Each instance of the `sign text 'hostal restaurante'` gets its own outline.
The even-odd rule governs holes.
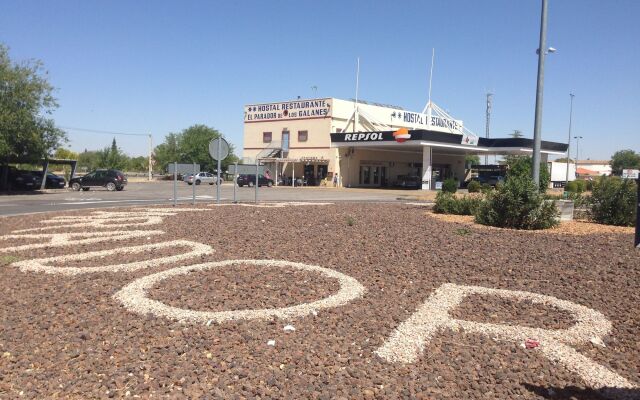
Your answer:
[[[332,180],[337,173],[339,185],[349,187],[390,187],[409,177],[416,177],[424,190],[435,189],[438,183],[450,177],[462,182],[466,178],[465,154],[486,155],[532,154],[533,140],[523,138],[479,138],[465,128],[462,121],[453,118],[433,103],[428,104],[423,112],[410,112],[394,106],[333,98],[322,98],[247,105],[244,111],[244,134],[243,159],[245,163],[254,163],[258,160],[278,179],[289,182],[302,178],[308,184],[317,184],[326,178]],[[542,141],[542,160],[546,161],[549,154],[565,155],[568,144]]]

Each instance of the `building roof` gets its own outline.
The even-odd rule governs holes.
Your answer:
[[[595,165],[593,164],[600,165],[608,165],[610,164],[610,160],[579,160],[578,159],[577,164],[590,165]]]

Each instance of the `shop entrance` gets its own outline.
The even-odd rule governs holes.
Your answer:
[[[386,185],[387,181],[387,168],[383,166],[367,165],[360,165],[359,181],[359,185],[366,187],[378,187]]]

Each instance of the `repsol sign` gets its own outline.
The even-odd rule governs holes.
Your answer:
[[[383,132],[362,132],[360,133],[348,133],[344,134],[344,141],[362,142],[373,141],[384,141]]]

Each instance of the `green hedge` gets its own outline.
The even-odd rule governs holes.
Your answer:
[[[636,183],[632,180],[623,180],[618,177],[601,177],[593,186],[591,201],[591,217],[593,221],[604,224],[623,226],[634,226],[636,217],[637,189]]]
[[[436,202],[433,210],[437,213],[461,215],[474,215],[482,201],[481,197],[464,196],[458,199],[454,194],[442,191],[438,193],[436,197]]]
[[[477,223],[493,226],[520,229],[544,229],[556,226],[559,222],[557,218],[558,212],[554,201],[545,201],[544,196],[529,177],[523,176],[512,176],[494,191],[487,195],[486,200],[480,203],[475,219]]]
[[[475,193],[480,192],[482,186],[478,181],[474,180],[473,180],[468,183],[467,188],[469,193]]]
[[[442,192],[455,193],[457,190],[458,186],[458,182],[455,180],[451,178],[444,180],[442,187]]]

